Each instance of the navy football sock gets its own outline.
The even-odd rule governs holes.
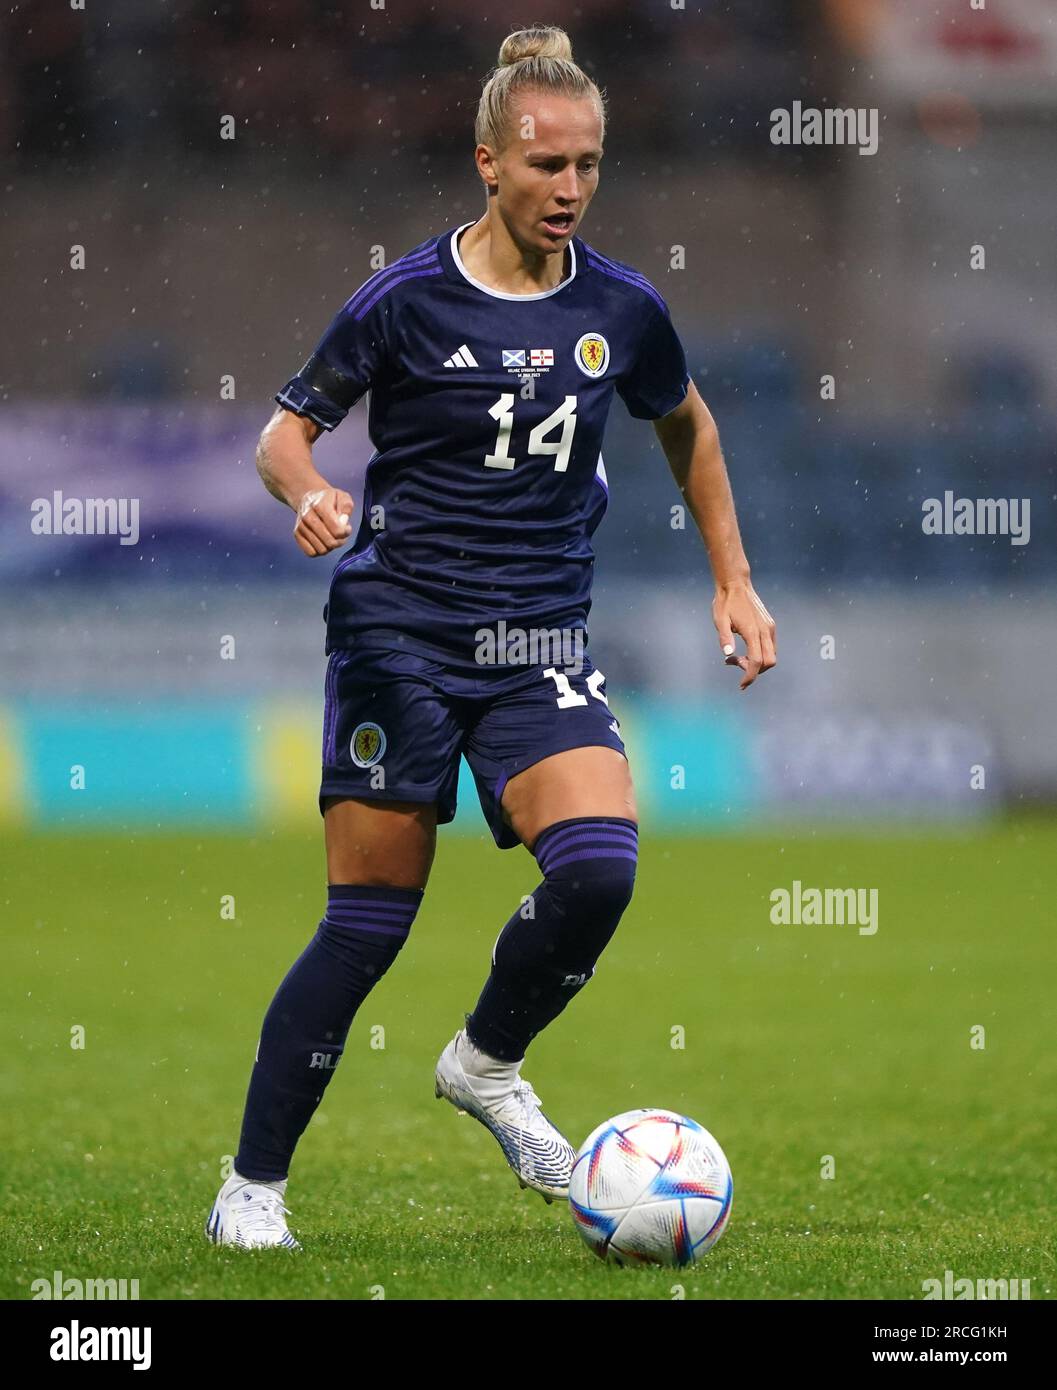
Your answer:
[[[624,818],[578,818],[555,823],[540,835],[533,850],[545,880],[505,926],[496,943],[491,973],[473,1013],[466,1018],[469,1041],[486,1053],[503,1061],[521,1061],[531,1040],[558,1015],[592,975],[597,961],[610,939],[632,895],[637,857],[637,825]]]
[[[341,1055],[354,1015],[365,997],[391,965],[407,937],[424,893],[419,890],[375,886],[329,885],[327,911],[315,935],[283,980],[265,1017],[249,1087],[235,1170],[243,1176],[269,1182],[286,1177],[294,1148],[319,1103]]]

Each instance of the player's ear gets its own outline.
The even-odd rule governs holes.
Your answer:
[[[495,154],[489,146],[482,144],[475,149],[475,162],[482,179],[490,189],[496,187],[498,183],[498,178],[495,167]]]

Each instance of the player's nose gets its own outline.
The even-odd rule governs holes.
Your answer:
[[[578,201],[580,192],[576,168],[570,167],[563,171],[558,187],[555,191],[555,197],[562,205],[565,210],[570,211],[574,209],[570,206]]]

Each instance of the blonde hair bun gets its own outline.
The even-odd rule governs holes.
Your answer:
[[[513,122],[518,100],[523,93],[553,94],[576,101],[588,99],[594,102],[599,116],[602,137],[605,129],[605,99],[596,84],[572,59],[572,45],[566,32],[561,27],[541,25],[513,32],[504,41],[499,52],[498,65],[486,80],[478,104],[474,127],[475,144],[488,146],[494,151],[503,151],[513,136]]]
[[[538,57],[557,59],[572,62],[573,56],[571,41],[564,30],[556,26],[538,26],[513,32],[504,40],[499,52],[498,67],[506,67],[527,59]]]

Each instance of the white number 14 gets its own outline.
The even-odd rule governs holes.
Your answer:
[[[543,672],[544,676],[554,680],[557,690],[557,708],[565,708],[588,705],[587,699],[573,689],[566,674],[552,667]],[[601,688],[605,678],[602,672],[596,669],[586,678],[586,685],[591,695],[603,702],[608,708],[608,700]]]
[[[554,471],[567,471],[576,424],[576,396],[564,396],[563,403],[530,432],[528,451],[530,455],[555,455]],[[509,470],[514,468],[517,460],[509,455],[509,445],[514,423],[513,408],[516,395],[503,393],[488,414],[499,423],[495,452],[485,455],[484,466]],[[562,428],[561,437],[555,442],[546,442],[546,436],[560,424]]]

